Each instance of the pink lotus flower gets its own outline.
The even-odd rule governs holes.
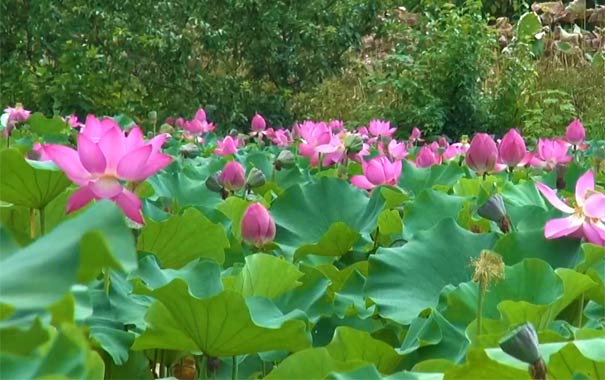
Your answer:
[[[212,132],[215,128],[215,124],[209,123],[205,120],[200,120],[196,118],[185,122],[182,128],[186,130],[190,135],[197,136],[210,132]],[[177,121],[178,123],[178,118]]]
[[[529,156],[528,156],[525,143],[521,135],[514,129],[510,129],[503,137],[499,147],[499,161],[509,167],[514,167],[529,160]]]
[[[362,161],[362,166],[364,175],[356,175],[351,178],[351,183],[358,188],[369,190],[380,185],[389,185],[394,186],[396,185],[401,174],[402,166],[401,161],[392,162],[385,156],[372,158],[369,162]]]
[[[251,127],[252,131],[257,132],[261,132],[265,130],[266,126],[266,122],[264,118],[260,115],[256,113],[251,122]]]
[[[269,136],[272,142],[276,145],[280,147],[287,147],[291,145],[292,141],[289,131],[285,129],[281,128],[274,130],[273,133]]]
[[[484,133],[477,133],[472,140],[466,155],[466,164],[479,175],[483,175],[494,170],[498,157],[498,148],[492,137]]]
[[[334,132],[339,132],[344,129],[344,125],[343,121],[339,120],[331,120],[329,124],[329,128]]]
[[[537,145],[537,150],[533,155],[529,164],[534,167],[546,168],[547,170],[551,170],[559,164],[564,164],[573,160],[573,157],[567,155],[568,145],[565,141],[558,139],[544,139],[540,138]]]
[[[31,111],[24,109],[21,103],[17,103],[14,107],[8,107],[3,111],[8,114],[8,119],[7,123],[16,122],[24,122],[30,117]]]
[[[440,136],[438,139],[438,144],[440,147],[445,149],[446,148],[450,145],[448,139],[444,136]]]
[[[416,166],[420,168],[425,168],[430,167],[434,165],[439,165],[441,162],[440,158],[431,147],[424,145],[420,150],[416,157]]]
[[[259,248],[264,246],[274,240],[276,232],[276,228],[275,223],[268,211],[262,204],[257,202],[250,205],[243,214],[241,225],[241,232],[243,240]]]
[[[33,144],[32,150],[28,156],[30,158],[39,161],[52,161],[51,158],[47,155],[43,145],[37,142]]]
[[[421,138],[421,131],[416,127],[415,126],[412,130],[410,135],[408,141],[409,146],[411,147],[415,146],[417,142],[422,142],[425,140]]]
[[[196,119],[200,121],[206,121],[206,114],[204,109],[203,108],[199,108],[196,113],[194,117],[194,119]]]
[[[565,137],[567,141],[571,144],[576,146],[580,145],[584,142],[585,138],[585,130],[582,124],[579,119],[574,119],[568,126],[566,130]]]
[[[536,186],[542,194],[554,207],[567,214],[572,214],[564,218],[559,218],[548,221],[545,226],[545,237],[548,239],[555,239],[563,236],[584,237],[587,241],[598,245],[605,246],[605,195],[594,190],[595,182],[593,170],[589,170],[579,178],[576,184],[575,195],[575,207],[571,207],[558,198],[555,191],[542,183],[536,183]]]
[[[316,166],[319,162],[319,156],[320,152],[316,150],[318,146],[331,143],[332,134],[327,125],[323,122],[316,123],[312,121],[306,121],[303,123],[298,125],[297,130],[303,142],[299,145],[299,152],[301,156],[309,158],[312,166]]]
[[[223,156],[230,155],[237,153],[238,147],[238,140],[230,136],[226,136],[223,140],[217,140],[217,147],[214,151],[214,154]]]
[[[136,195],[124,187],[122,181],[137,182],[143,181],[171,163],[172,158],[160,152],[162,145],[166,139],[166,135],[160,135],[145,143],[142,131],[137,126],[126,136],[115,121],[109,118],[100,120],[89,114],[84,129],[77,137],[77,151],[69,147],[61,145],[44,145],[43,149],[51,160],[64,171],[69,179],[81,187],[68,200],[67,213],[80,209],[93,200],[98,199],[111,199],[120,207],[127,217],[140,224],[144,223],[141,211],[142,203]]]
[[[77,116],[78,115],[72,114],[70,115],[68,115],[65,119],[66,123],[72,128],[77,129],[77,128],[81,128],[85,125],[84,124],[80,122]]]
[[[328,143],[317,146],[315,150],[318,153],[325,154],[322,164],[325,166],[329,166],[335,164],[341,163],[345,157],[345,153],[346,149],[343,139],[344,135],[331,135],[331,139]]]
[[[221,172],[218,178],[220,184],[226,189],[230,191],[237,191],[242,189],[245,185],[246,181],[245,174],[245,170],[239,162],[235,161],[229,161],[225,166]]]
[[[390,138],[395,132],[397,128],[390,128],[390,122],[386,121],[380,120],[375,119],[375,120],[370,121],[368,130],[370,134],[376,137],[385,137]]]
[[[449,161],[450,161],[462,155],[465,155],[468,150],[470,144],[466,143],[455,143],[450,145],[445,149],[445,150],[442,155],[442,160]]]
[[[393,139],[388,143],[387,150],[390,157],[393,161],[401,160],[407,156],[408,152],[406,148],[406,144],[403,142],[397,142],[397,141]]]

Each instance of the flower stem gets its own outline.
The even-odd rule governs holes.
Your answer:
[[[43,207],[39,209],[39,218],[40,232],[40,236],[44,235],[45,233],[45,210]]]
[[[584,307],[584,302],[585,296],[584,298],[584,293],[582,293],[579,300],[578,315],[577,314],[576,325],[579,328],[583,327],[582,326],[583,317]]]
[[[195,357],[196,369],[196,379],[200,380],[205,379],[209,378],[208,377],[207,369],[208,365],[207,363],[208,359],[207,355],[203,354],[201,355],[196,355]]]
[[[237,358],[238,357],[234,356],[232,358],[232,380],[237,380],[238,376],[238,365]]]
[[[30,237],[33,241],[36,237],[36,215],[35,210],[34,208],[30,208]]]
[[[110,287],[110,283],[111,279],[110,278],[110,271],[109,267],[105,267],[107,268],[104,268],[104,289],[106,296],[109,296]]]
[[[478,301],[477,308],[477,338],[481,335],[482,319],[483,309],[484,299],[486,288],[485,284],[481,281],[480,280],[479,287]]]

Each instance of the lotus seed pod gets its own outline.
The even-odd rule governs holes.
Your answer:
[[[479,215],[484,218],[498,223],[506,216],[506,209],[502,197],[499,193],[490,197],[486,203],[479,207],[478,212]]]
[[[511,356],[528,364],[533,364],[540,360],[540,355],[538,351],[538,339],[537,334],[532,324],[528,322],[516,328],[498,343],[502,350]]]
[[[246,182],[248,187],[251,188],[259,187],[264,185],[266,181],[266,178],[262,171],[257,168],[252,168],[247,178]]]

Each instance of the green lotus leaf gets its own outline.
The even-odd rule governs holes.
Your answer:
[[[237,197],[232,197],[227,198],[226,200],[217,206],[217,209],[228,218],[231,222],[231,232],[237,239],[241,239],[241,222],[244,213],[250,204],[251,202],[245,200]]]
[[[26,160],[20,152],[14,149],[5,149],[0,152],[0,171],[2,174],[0,177],[0,201],[6,202],[25,207],[37,209],[42,209],[69,186],[71,182],[62,171],[57,168],[52,162],[42,162]]]
[[[0,292],[0,303],[4,303],[20,308],[38,308],[50,305],[62,298],[74,284],[88,282],[98,275],[103,268],[113,268],[128,271],[132,270],[137,266],[133,237],[124,220],[123,214],[112,202],[102,201],[93,205],[77,216],[57,226],[54,230],[27,246],[7,257],[3,256],[0,265],[0,276],[2,280],[2,292]],[[24,277],[34,279],[36,281],[24,281]]]
[[[55,116],[51,118],[46,118],[42,113],[36,112],[31,115],[27,120],[27,123],[32,131],[40,136],[45,136],[46,138],[50,138],[62,135],[66,135],[71,129],[67,123],[58,116]]]
[[[420,231],[432,228],[442,220],[448,218],[456,218],[463,206],[465,198],[446,194],[442,192],[430,189],[426,189],[417,196],[414,202],[407,207],[404,217],[404,236],[410,237]]]
[[[280,363],[264,378],[267,379],[290,379],[288,380],[324,379],[333,372],[348,372],[364,366],[365,362],[359,360],[346,362],[341,361],[336,359],[331,356],[327,348],[322,347],[318,348],[313,348],[300,351],[288,357]]]
[[[232,290],[241,293],[244,297],[253,296],[260,296],[268,298],[275,298],[301,285],[301,282],[298,281],[304,274],[297,269],[295,265],[283,259],[267,254],[259,253],[245,257],[245,264],[239,273],[235,275],[226,277],[223,280],[226,289]]]
[[[535,37],[534,36],[541,31],[542,27],[542,23],[539,16],[534,12],[525,12],[520,18],[516,26],[516,35],[519,39],[527,41],[533,41]]]
[[[353,230],[363,235],[367,235],[375,229],[378,217],[384,206],[384,201],[379,192],[375,192],[369,199],[363,191],[354,188],[348,183],[342,180],[334,178],[321,178],[313,182],[290,187],[276,199],[270,211],[277,225],[277,234],[275,240],[287,255],[291,255],[302,245],[318,243],[334,223],[339,222],[344,223]],[[338,246],[334,246],[331,250],[338,251]],[[330,242],[323,240],[326,244]]]
[[[163,171],[149,178],[147,181],[153,188],[156,194],[150,197],[151,200],[157,200],[161,198],[167,199],[171,202],[170,207],[173,208],[171,203],[176,202],[177,208],[184,208],[188,206],[199,206],[205,209],[213,209],[222,200],[220,194],[208,190],[204,184],[205,178],[196,179],[185,174],[185,167],[182,171]]]
[[[582,244],[582,254],[583,258],[581,262],[576,265],[575,270],[581,273],[584,273],[590,277],[597,285],[585,293],[586,298],[605,306],[605,252],[604,248],[593,244]]]
[[[298,248],[295,252],[294,258],[296,259],[309,254],[321,256],[340,256],[350,251],[354,245],[360,238],[360,234],[356,231],[352,229],[346,224],[342,222],[337,222],[332,224],[327,231],[316,244],[305,244]]]
[[[477,349],[472,349],[468,352],[465,364],[453,366],[447,369],[444,374],[443,380],[465,380],[469,379],[502,380],[527,380],[531,379],[526,364],[523,369],[515,368],[492,359],[483,350]]]
[[[239,293],[227,290],[208,298],[199,299],[191,295],[186,282],[178,278],[161,288],[152,290],[140,285],[135,288],[138,292],[158,299],[151,306],[146,314],[147,328],[135,341],[132,348],[138,350],[156,348],[190,351],[200,351],[213,356],[232,356],[272,350],[281,350],[296,351],[308,347],[309,343],[305,329],[305,323],[299,320],[288,320],[278,328],[259,325],[252,318],[244,297]]]
[[[375,305],[368,305],[363,290],[366,283],[366,277],[356,269],[347,278],[340,289],[334,293],[334,311],[336,316],[343,318],[356,315],[361,319],[365,319],[373,315],[375,311]]]
[[[173,215],[169,219],[159,222],[148,220],[137,240],[137,249],[155,254],[163,268],[180,268],[194,259],[207,258],[223,263],[225,258],[224,249],[230,246],[223,226],[212,222],[199,211],[193,208],[187,208],[182,215]]]
[[[405,246],[394,248],[380,248],[376,255],[371,256],[369,262],[369,274],[364,292],[378,305],[379,315],[407,325],[425,308],[437,306],[440,292],[445,285],[465,282],[471,279],[470,259],[479,255],[482,249],[489,249],[496,240],[496,234],[474,234],[459,227],[453,219],[444,219],[431,229],[419,232]]]
[[[464,170],[458,164],[453,162],[446,165],[436,165],[429,168],[418,168],[407,160],[403,160],[402,171],[403,175],[400,177],[399,184],[402,188],[417,194],[424,190],[439,186],[450,188],[455,185],[458,180],[464,175]]]

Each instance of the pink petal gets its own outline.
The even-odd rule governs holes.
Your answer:
[[[574,215],[570,216],[571,217],[553,219],[548,221],[545,226],[545,237],[548,239],[555,239],[564,236],[570,235],[576,231],[582,226],[583,222],[583,218],[580,218]]]
[[[117,127],[115,127],[106,132],[101,139],[98,144],[106,159],[107,164],[106,167],[106,171],[115,174],[118,164],[125,153],[126,145],[126,139],[122,130]]]
[[[127,217],[139,224],[144,224],[144,222],[141,210],[142,208],[142,203],[138,197],[133,193],[126,189],[124,191],[113,198],[116,203],[122,210]]]
[[[146,179],[142,175],[149,157],[153,149],[151,145],[145,145],[124,155],[118,164],[117,169],[117,174],[120,179],[128,181],[140,181]]]
[[[168,155],[157,153],[152,153],[149,158],[146,164],[140,177],[147,178],[155,174],[162,169],[169,165],[172,161],[172,157]]]
[[[90,182],[89,187],[98,199],[106,199],[115,197],[123,191],[123,187],[118,180],[112,177],[102,177],[94,182]]]
[[[605,195],[600,193],[594,193],[588,197],[584,202],[583,210],[586,216],[591,217],[589,218],[605,219]]]
[[[558,197],[554,190],[543,184],[538,182],[536,186],[545,198],[556,208],[566,213],[570,214],[574,212],[574,209],[570,207],[561,200]]]
[[[68,213],[75,211],[83,207],[95,199],[95,195],[88,186],[85,186],[80,188],[71,195],[68,201],[66,211]]]
[[[355,186],[362,189],[369,190],[375,187],[375,185],[370,182],[365,176],[361,175],[356,175],[352,177],[351,176],[350,182]]]
[[[81,162],[77,151],[65,146],[52,144],[54,145],[44,145],[44,150],[50,159],[65,172],[69,179],[77,184],[82,186],[86,185],[91,177],[91,175],[84,167]]]
[[[588,242],[598,245],[605,245],[605,241],[604,237],[605,231],[603,230],[604,226],[599,226],[596,224],[588,223],[584,223],[582,227],[583,227],[583,232],[585,237]]]
[[[160,152],[163,144],[164,144],[167,138],[167,134],[165,133],[157,136],[156,136],[150,140],[149,140],[148,144],[152,145],[153,149],[153,152]]]
[[[582,206],[586,197],[586,193],[590,190],[594,190],[595,182],[594,175],[592,170],[589,170],[579,178],[576,183],[575,193],[576,201],[578,205]]]
[[[126,138],[125,147],[126,151],[129,152],[142,146],[145,145],[144,137],[142,132],[139,127],[135,127],[131,129]]]
[[[80,133],[77,138],[78,150],[79,157],[82,164],[90,173],[104,173],[106,166],[106,160],[100,148],[84,134]]]

